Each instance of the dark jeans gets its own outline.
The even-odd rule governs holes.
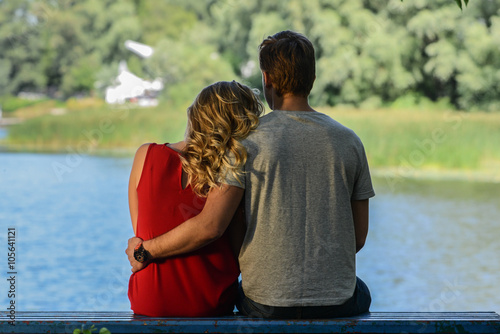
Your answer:
[[[369,311],[369,307],[371,303],[371,296],[368,287],[361,279],[357,277],[355,290],[353,296],[344,303],[340,305],[327,306],[281,307],[269,306],[258,303],[245,296],[240,283],[238,300],[236,305],[240,313],[247,316],[252,317],[275,319],[300,319],[323,318],[327,318],[346,317],[358,315]]]

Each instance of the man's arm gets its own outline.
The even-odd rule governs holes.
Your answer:
[[[238,258],[245,236],[246,232],[246,220],[244,208],[245,206],[245,201],[246,200],[242,199],[225,233],[228,234],[230,244],[234,255],[237,260]]]
[[[354,223],[355,230],[356,244],[356,252],[359,252],[363,247],[365,243],[368,232],[369,220],[369,200],[367,199],[365,200],[352,200],[351,205]]]
[[[220,238],[228,226],[244,194],[244,189],[233,186],[224,185],[220,188],[215,188],[211,189],[204,207],[201,213],[166,233],[153,239],[149,240],[143,242],[143,246],[151,255],[151,259],[169,257],[182,254],[196,250]],[[132,266],[132,271],[135,272],[142,269],[145,265],[134,260],[133,254],[135,246],[142,241],[136,237],[129,239],[128,247],[126,251]]]

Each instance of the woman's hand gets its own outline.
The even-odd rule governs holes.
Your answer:
[[[128,240],[128,247],[125,252],[128,256],[129,261],[132,268],[131,271],[135,273],[141,270],[147,266],[147,263],[141,263],[137,261],[136,260],[134,256],[134,251],[137,245],[144,241],[140,238],[136,237],[133,237]]]

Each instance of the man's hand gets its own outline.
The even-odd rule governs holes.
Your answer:
[[[135,237],[133,237],[128,240],[128,247],[125,252],[128,256],[129,261],[132,268],[131,271],[135,273],[141,270],[146,267],[147,263],[141,263],[135,260],[134,253],[135,247],[143,241],[141,238]]]

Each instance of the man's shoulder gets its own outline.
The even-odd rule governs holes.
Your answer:
[[[279,123],[279,121],[277,117],[277,113],[271,112],[259,118],[259,123],[256,129],[249,134],[247,138],[248,139],[256,138],[261,136],[267,132],[271,131],[272,133]]]
[[[264,125],[266,125],[274,122],[278,120],[277,119],[278,113],[274,112],[270,112],[260,117],[259,127],[261,127]]]
[[[343,124],[338,121],[333,117],[324,113],[317,111],[316,110],[315,114],[318,119],[322,121],[321,122],[328,124],[330,126],[337,128],[342,129],[346,131],[352,131],[352,130]]]
[[[328,125],[334,127],[344,127],[343,125],[327,115],[317,111],[311,112],[300,112],[276,110],[269,113],[265,115],[260,118],[260,122],[258,128],[270,128],[283,125],[283,123],[288,123],[287,126],[293,126],[293,123],[297,123],[296,121],[299,120],[298,124],[295,125],[316,123],[324,125]]]
[[[268,141],[271,139],[278,140],[285,137],[294,136],[302,137],[306,132],[310,138],[316,138],[319,136],[325,136],[338,139],[343,142],[350,142],[358,144],[362,141],[354,131],[328,115],[320,112],[298,112],[274,111],[261,117],[257,129],[250,134],[244,142],[254,142]],[[287,134],[284,136],[280,135]]]
[[[360,139],[354,130],[353,130],[330,116],[320,112],[316,113],[319,123],[326,128],[331,132],[346,139],[350,139],[360,143]]]

